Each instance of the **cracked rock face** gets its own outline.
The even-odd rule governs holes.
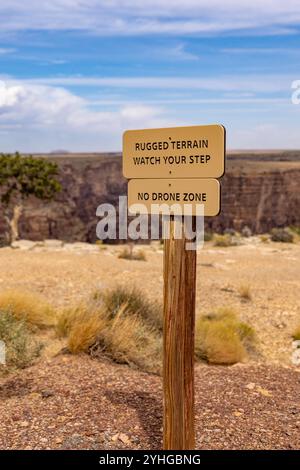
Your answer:
[[[121,155],[110,155],[80,155],[48,156],[59,164],[62,189],[53,202],[48,203],[34,199],[27,200],[19,225],[20,238],[34,241],[53,239],[66,241],[94,242],[96,238],[96,225],[99,220],[96,216],[96,208],[102,203],[109,203],[118,206],[118,197],[127,193],[127,182],[122,175]],[[215,231],[222,231],[229,227],[241,232],[245,226],[253,233],[269,232],[273,227],[296,225],[300,225],[300,164],[294,156],[290,161],[281,161],[277,152],[273,163],[271,154],[268,161],[261,161],[259,156],[255,155],[255,161],[249,160],[250,156],[228,156],[226,175],[221,179],[222,197],[222,210],[219,216],[206,219],[206,226]],[[0,210],[0,239],[4,240],[5,222]]]

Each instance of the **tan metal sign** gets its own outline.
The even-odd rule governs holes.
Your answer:
[[[206,179],[133,179],[128,182],[128,207],[129,213],[134,214],[138,212],[142,214],[163,214],[171,212],[173,214],[201,215],[197,210],[197,206],[203,205],[204,209],[204,216],[217,216],[220,210],[220,185],[218,180],[214,179]]]
[[[123,173],[126,178],[218,178],[224,174],[225,166],[225,128],[221,125],[201,126],[137,130],[126,131],[123,135]]]

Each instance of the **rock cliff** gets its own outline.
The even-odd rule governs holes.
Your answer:
[[[21,238],[35,240],[54,238],[69,241],[87,241],[92,242],[96,240],[96,209],[99,204],[107,202],[117,206],[119,195],[126,195],[127,183],[122,175],[121,156],[117,154],[73,155],[52,155],[44,156],[57,162],[60,168],[60,178],[63,189],[52,202],[47,203],[32,199],[27,201],[19,226]],[[246,154],[229,154],[227,158],[227,171],[221,181],[222,193],[222,210],[219,216],[207,220],[207,226],[216,231],[222,231],[227,228],[239,230],[248,225],[254,233],[268,232],[274,226],[300,225],[300,152],[279,153],[281,152],[265,154],[256,153]],[[0,212],[0,238],[4,237],[5,227],[4,216]]]

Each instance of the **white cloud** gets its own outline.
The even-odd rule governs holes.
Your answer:
[[[20,151],[44,151],[59,147],[67,148],[71,150],[91,150],[97,148],[101,150],[120,150],[121,135],[125,129],[136,128],[156,127],[165,126],[171,122],[166,117],[164,108],[148,105],[130,104],[122,105],[116,110],[104,111],[91,109],[87,101],[62,88],[53,87],[42,85],[34,85],[18,82],[0,81],[0,122],[1,146],[0,151],[11,151],[16,150],[15,144],[21,145]],[[3,135],[8,137],[3,141]]]
[[[244,47],[246,48],[228,48],[222,49],[222,52],[228,54],[239,54],[243,55],[245,54],[258,55],[256,54],[265,55],[299,55],[300,53],[300,49],[290,48],[250,48]]]
[[[211,34],[222,32],[259,29],[262,34],[276,33],[279,29],[283,33],[293,32],[295,26],[300,24],[300,2],[296,0],[246,0],[242,2],[238,0],[194,0],[59,0],[29,0],[25,2],[18,0],[1,0],[0,9],[0,16],[3,20],[1,26],[1,30],[55,29],[59,30],[86,30],[105,35],[114,34],[126,35],[139,34]]]
[[[295,78],[288,75],[251,75],[247,75],[221,76],[216,78],[208,77],[197,77],[193,78],[185,77],[104,77],[64,77],[28,79],[26,83],[53,86],[59,86],[68,87],[72,86],[121,88],[128,89],[165,89],[206,90],[218,92],[236,92],[240,91],[245,92],[263,92],[267,93],[280,92],[287,92],[290,88],[291,81]]]
[[[50,151],[56,148],[62,148],[75,151],[92,151],[121,150],[122,133],[125,129],[166,127],[221,122],[228,126],[228,139],[230,147],[261,148],[275,147],[288,148],[300,146],[300,136],[298,128],[300,106],[293,106],[288,99],[265,95],[259,98],[244,91],[239,95],[236,90],[234,95],[219,92],[221,83],[225,91],[228,87],[226,78],[220,77],[218,83],[214,82],[219,95],[209,98],[193,98],[188,97],[159,99],[146,102],[131,102],[129,95],[127,99],[107,98],[107,90],[103,90],[103,100],[100,87],[97,98],[88,100],[50,82],[47,84],[7,78],[0,81],[0,151],[19,151],[35,152]],[[266,87],[264,79],[257,77],[257,84],[249,79],[255,89]],[[151,79],[139,84],[149,86]],[[276,85],[281,81],[272,77]],[[291,92],[291,81],[286,89]],[[127,79],[132,87],[132,79]],[[176,87],[181,79],[177,78]],[[186,87],[192,84],[185,82]]]
[[[0,48],[0,56],[3,55],[8,55],[16,51],[14,50],[16,49],[10,48]]]

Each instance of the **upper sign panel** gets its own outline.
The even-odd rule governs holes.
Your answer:
[[[201,126],[137,130],[126,131],[123,135],[123,173],[126,178],[215,178],[219,178],[224,174],[225,166],[225,128],[221,125]]]

